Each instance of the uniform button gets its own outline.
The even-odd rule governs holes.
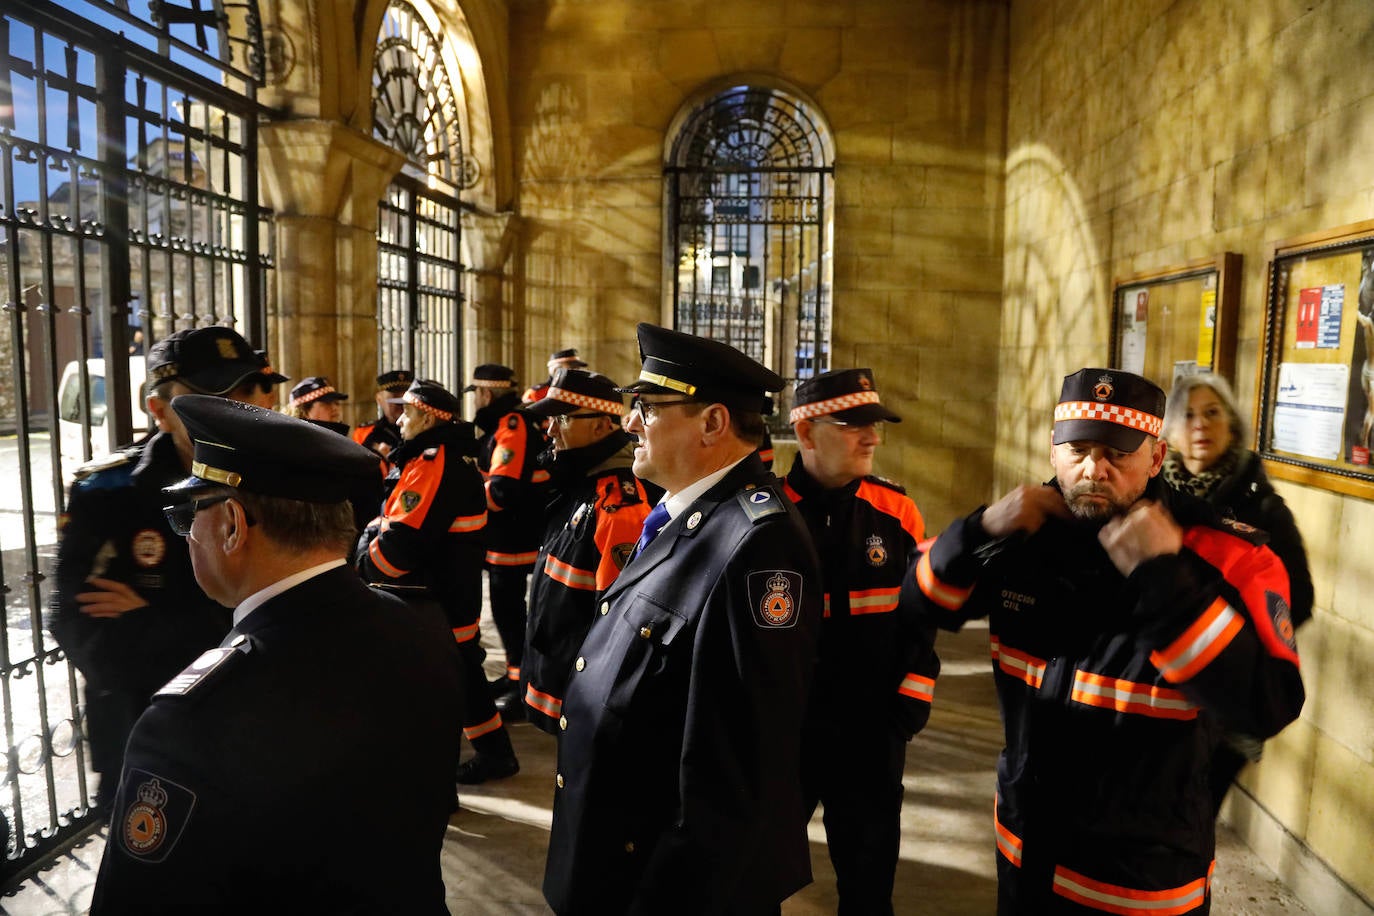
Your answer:
[[[599,609],[601,615],[606,615],[609,610],[609,602],[602,602]]]
[[[625,843],[625,851],[628,853],[633,853],[635,850],[635,844],[631,841]]]
[[[639,632],[639,636],[644,639],[649,639],[652,635],[652,629],[647,626],[641,628]]]
[[[580,672],[584,670],[586,666],[586,662],[584,657],[577,657],[575,664],[575,669]]]
[[[568,721],[566,716],[560,716],[559,722],[559,726],[561,730],[566,730],[568,726]]]
[[[560,773],[556,775],[556,784],[558,788],[564,788],[564,778]]]

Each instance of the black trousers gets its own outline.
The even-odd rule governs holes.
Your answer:
[[[892,896],[901,835],[900,816],[903,792],[902,779],[907,741],[885,722],[849,723],[835,728],[808,727],[804,733],[802,772],[804,796],[809,814],[821,803],[830,857],[836,874],[840,916],[892,916]]]
[[[518,672],[523,660],[527,607],[526,600],[528,576],[532,570],[532,565],[512,566],[493,566],[488,567],[490,605],[493,619],[505,649],[508,675],[513,668]]]

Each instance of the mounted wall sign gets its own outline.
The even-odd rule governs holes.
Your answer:
[[[1274,243],[1269,269],[1257,428],[1259,449],[1270,475],[1366,498],[1374,498],[1374,468],[1371,464],[1371,449],[1374,445],[1374,220]]]
[[[1114,283],[1112,326],[1112,365],[1151,379],[1168,391],[1178,376],[1206,370],[1233,379],[1241,254],[1227,253],[1178,266],[1121,278]]]

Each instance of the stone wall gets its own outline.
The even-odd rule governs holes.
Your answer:
[[[510,100],[520,236],[512,267],[510,332],[523,341],[523,364],[535,375],[551,351],[576,345],[595,368],[623,380],[639,369],[633,328],[638,321],[664,322],[664,154],[673,118],[711,89],[753,80],[788,88],[814,103],[833,131],[836,153],[835,190],[833,367],[871,366],[887,401],[907,418],[879,452],[879,472],[905,483],[935,529],[982,500],[990,490],[999,303],[1006,24],[1005,3],[946,0],[766,0],[734,5],[696,0],[516,0],[510,4]]]
[[[1235,383],[1243,404],[1254,404],[1262,328],[1268,242],[1374,217],[1374,6],[1364,0],[1162,0],[1109,4],[1094,0],[1013,0],[1010,19],[1003,308],[998,364],[996,488],[1047,476],[1047,419],[1063,373],[1108,359],[1112,279],[1234,250],[1244,256]],[[1267,746],[1265,761],[1243,779],[1258,803],[1232,815],[1254,844],[1275,853],[1272,865],[1288,883],[1303,884],[1301,858],[1288,840],[1265,840],[1288,832],[1366,897],[1374,892],[1374,668],[1374,608],[1363,600],[1374,584],[1368,546],[1374,539],[1374,505],[1314,488],[1279,484],[1306,538],[1316,586],[1317,617],[1298,635],[1309,699],[1302,718]]]

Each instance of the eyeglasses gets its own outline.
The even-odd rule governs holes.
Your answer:
[[[226,492],[216,494],[162,508],[172,532],[186,538],[190,533],[195,515],[202,510],[234,498],[235,494]],[[245,510],[245,518],[248,525],[255,525],[255,520]]]
[[[696,403],[701,403],[697,400],[692,398],[684,398],[661,401],[650,403],[646,401],[641,397],[637,396],[631,401],[630,414],[638,417],[640,423],[646,427],[653,424],[658,418],[661,408]]]
[[[827,417],[820,417],[812,420],[813,423],[834,426],[846,431],[855,432],[871,429],[881,435],[885,429],[884,421],[860,422],[848,422]]]
[[[564,428],[568,427],[572,421],[582,419],[590,419],[603,417],[607,414],[597,413],[583,413],[575,414],[568,414],[558,415],[553,418],[554,421],[559,427]]]

